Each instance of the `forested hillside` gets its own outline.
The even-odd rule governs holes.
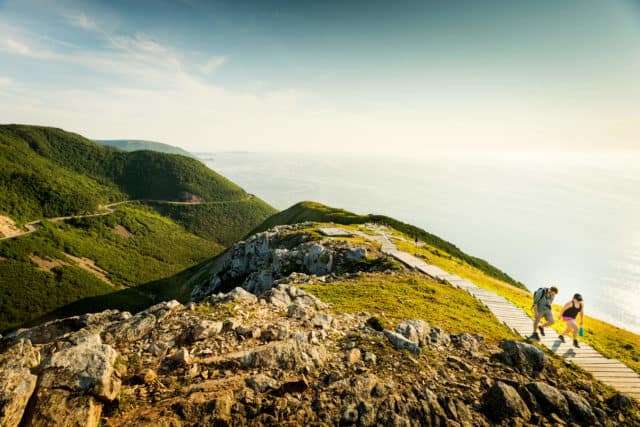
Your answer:
[[[171,154],[178,154],[189,157],[193,157],[193,155],[187,151],[179,147],[153,141],[139,140],[95,140],[96,143],[107,146],[115,147],[124,151],[135,151],[148,150]]]

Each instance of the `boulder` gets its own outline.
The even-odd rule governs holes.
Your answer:
[[[279,388],[279,384],[276,380],[269,376],[262,374],[257,374],[246,379],[246,385],[252,389],[257,392],[264,392],[270,390],[276,390]]]
[[[472,354],[477,352],[479,348],[479,344],[477,339],[472,335],[465,333],[456,334],[450,335],[451,342],[454,347]]]
[[[437,347],[444,347],[450,345],[450,338],[448,334],[439,327],[433,327],[430,331],[430,338],[431,344]]]
[[[544,370],[548,362],[542,350],[530,344],[512,340],[505,340],[501,342],[502,351],[497,357],[503,362],[513,367],[517,370],[524,373],[530,374],[535,376]]]
[[[99,334],[93,334],[82,338],[77,344],[67,347],[51,355],[43,364],[39,384],[39,389],[63,389],[73,392],[83,392],[107,401],[111,401],[117,398],[119,393],[121,384],[120,379],[116,377],[114,366],[118,353],[110,346],[102,344]]]
[[[608,406],[614,410],[618,410],[625,411],[633,407],[633,403],[631,399],[627,396],[621,393],[617,393],[612,396],[606,401]]]
[[[345,254],[345,259],[350,262],[354,262],[355,263],[363,261],[366,257],[367,256],[367,252],[366,248],[362,247],[356,247],[352,248],[348,248]]]
[[[526,388],[533,394],[541,410],[546,414],[556,413],[565,420],[569,415],[569,405],[564,395],[554,387],[544,382],[538,381],[526,384]]]
[[[592,408],[588,401],[577,393],[567,390],[563,390],[562,392],[568,403],[571,415],[576,421],[592,425],[596,423],[597,420]]]
[[[197,341],[207,339],[217,335],[222,331],[223,327],[223,323],[219,321],[202,320],[199,324],[193,325],[190,329],[190,333],[192,341]]]
[[[29,400],[34,391],[37,381],[37,377],[24,367],[0,369],[0,426],[11,427],[17,427],[20,423]]]
[[[418,319],[413,319],[411,320],[406,320],[400,323],[396,328],[396,332],[402,334],[406,338],[416,344],[422,346],[430,344],[430,335],[431,329],[427,323]]]
[[[304,257],[304,265],[308,273],[320,276],[330,273],[333,267],[333,259],[334,261],[333,253],[328,249],[319,244],[313,244],[308,249]]]
[[[315,311],[313,308],[308,305],[299,303],[295,302],[289,306],[288,311],[288,317],[298,319],[307,319],[311,317]]]
[[[324,329],[330,329],[335,323],[335,318],[327,313],[320,312],[315,314],[311,317],[310,321],[313,326],[317,328]]]
[[[59,389],[45,389],[39,388],[34,401],[33,410],[29,415],[25,425],[31,427],[98,427],[102,410],[102,404],[91,396],[85,395],[77,395],[67,390]]]
[[[415,343],[406,338],[398,333],[388,330],[384,330],[383,332],[389,341],[395,348],[407,350],[412,353],[416,354],[420,354],[420,347]]]
[[[532,416],[525,403],[515,389],[509,385],[499,381],[495,381],[493,385],[483,397],[483,411],[492,421],[499,422],[513,418],[520,418],[526,421]]]

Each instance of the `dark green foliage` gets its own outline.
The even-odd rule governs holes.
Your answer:
[[[37,233],[0,242],[0,330],[16,325],[78,300],[106,294],[100,301],[106,302],[104,308],[140,308],[145,304],[152,303],[159,295],[151,294],[143,287],[124,293],[119,289],[145,284],[158,283],[221,252],[222,246],[189,233],[169,219],[161,216],[143,205],[128,206],[122,205],[114,215],[73,220],[68,223],[45,223]],[[107,276],[113,285],[105,283],[92,274],[77,267],[65,254],[93,260],[98,267],[108,272]],[[50,272],[39,271],[31,260],[31,255],[50,260],[60,260],[70,265],[57,267]],[[166,287],[177,286],[173,290],[155,286],[148,288],[173,297],[181,292],[177,281],[168,281]],[[126,237],[114,232],[116,224],[125,227],[134,237]],[[92,306],[86,306],[78,312],[92,311]]]
[[[95,140],[96,144],[114,147],[126,151],[135,151],[148,150],[171,154],[178,154],[189,157],[193,157],[192,154],[181,148],[170,145],[152,141],[138,140]]]
[[[420,228],[383,215],[359,215],[340,209],[333,208],[314,202],[301,202],[270,217],[262,224],[251,232],[253,233],[263,231],[280,224],[292,224],[306,221],[323,222],[333,222],[343,224],[360,224],[372,222],[385,224],[410,236],[415,237],[424,242],[462,260],[488,274],[493,277],[524,289],[526,287],[486,261],[466,254],[453,244],[438,237]]]
[[[53,128],[19,125],[0,125],[0,210],[15,219],[23,221],[95,210],[99,204],[128,199],[180,200],[193,198],[204,201],[220,201],[243,200],[249,196],[239,187],[193,158],[150,151],[125,152],[99,145],[78,135]]]
[[[203,205],[191,205],[149,204],[161,214],[174,219],[177,223],[181,224],[189,231],[199,236],[216,242],[224,246],[229,246],[235,242],[263,221],[267,217],[273,213],[274,209],[258,198],[251,198],[244,201]]]

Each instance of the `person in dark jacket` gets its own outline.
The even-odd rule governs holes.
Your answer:
[[[578,339],[577,341],[579,328],[576,322],[576,319],[579,314],[580,318],[580,327],[582,327],[584,318],[584,305],[582,296],[578,293],[573,296],[573,299],[564,305],[561,312],[562,319],[566,322],[567,326],[564,332],[558,337],[562,342],[566,342],[564,336],[572,331],[574,340],[573,343],[575,347],[579,348]]]

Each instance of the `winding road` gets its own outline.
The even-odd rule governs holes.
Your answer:
[[[26,229],[21,233],[6,237],[0,237],[0,241],[12,239],[33,233],[37,231],[39,225],[45,220],[51,222],[62,222],[71,219],[97,217],[113,214],[115,211],[114,207],[122,204],[138,202],[186,206],[197,205],[213,205],[235,203],[245,202],[254,198],[254,195],[249,194],[244,199],[220,201],[198,202],[186,202],[165,200],[147,199],[135,199],[122,201],[100,206],[100,207],[106,211],[96,213],[46,218],[29,222],[24,225]]]

